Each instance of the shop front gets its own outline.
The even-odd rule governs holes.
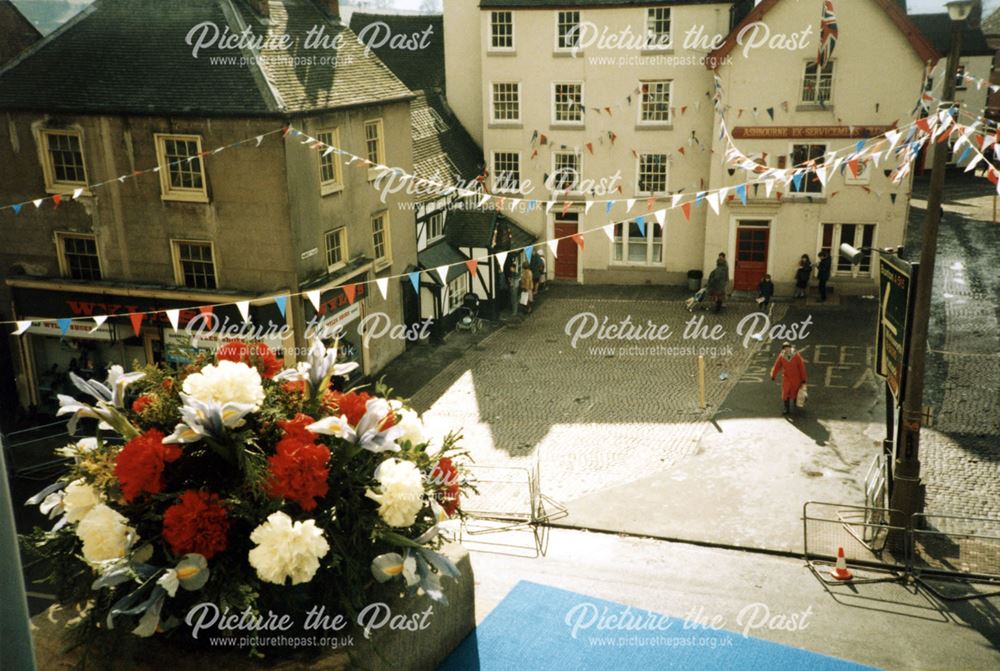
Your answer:
[[[320,289],[319,310],[315,308],[310,300],[303,298],[303,307],[305,319],[305,333],[307,345],[314,337],[318,337],[329,347],[336,341],[338,349],[338,363],[355,362],[359,366],[348,378],[348,382],[353,382],[369,372],[369,357],[365,342],[361,332],[361,327],[367,314],[366,306],[371,287],[366,283],[367,273],[351,276],[348,282]]]

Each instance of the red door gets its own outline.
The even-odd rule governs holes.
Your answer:
[[[769,243],[769,227],[757,225],[745,225],[741,222],[737,229],[736,252],[736,260],[734,274],[734,290],[753,290],[767,272],[768,249]]]
[[[566,237],[578,232],[577,215],[568,213],[565,220],[557,220],[554,224],[554,237],[560,238],[557,248],[557,257],[555,261],[555,278],[576,281],[578,277],[578,245],[572,238]],[[574,221],[567,221],[571,216]]]

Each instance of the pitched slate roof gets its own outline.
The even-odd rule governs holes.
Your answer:
[[[514,249],[526,246],[536,241],[537,237],[522,228],[510,218],[495,211],[488,211],[461,209],[448,211],[445,227],[445,238],[454,247],[479,248],[490,248],[493,244],[494,223],[500,230],[497,243],[497,249]],[[504,231],[509,231],[510,235],[508,241],[504,241]]]
[[[984,35],[1000,35],[1000,7],[992,12],[989,16],[982,21],[981,26],[981,30]]]
[[[447,241],[443,240],[426,248],[418,253],[418,263],[422,269],[432,271],[441,266],[448,265],[447,279],[449,283],[467,271],[464,262],[468,260],[468,257],[452,247]],[[436,272],[432,272],[431,276],[435,282],[440,282],[440,277]]]
[[[413,151],[414,174],[425,179],[449,186],[458,182],[468,185],[483,172],[482,151],[454,115],[440,93],[419,91],[411,102],[411,124]],[[430,193],[418,193],[415,200],[424,201],[438,197],[431,189],[424,189]]]
[[[355,12],[351,14],[350,28],[364,43],[373,45],[373,51],[394,73],[411,90],[424,90],[445,89],[443,15],[410,15]],[[416,49],[396,48],[387,40],[388,36],[413,38]]]
[[[270,0],[270,19],[265,22],[244,0],[99,0],[0,71],[0,109],[105,113],[231,116],[286,116],[322,110],[410,99],[411,91],[373,54],[368,55],[350,30],[332,19],[311,0]],[[194,57],[188,38],[194,27],[205,24],[208,38],[213,32],[238,34],[247,28],[264,43],[263,48],[221,49],[215,44],[205,47]],[[304,48],[308,30],[321,26],[332,40],[340,34],[340,48]],[[286,33],[290,48],[283,50],[271,48]],[[229,62],[212,61],[220,56]],[[197,43],[198,32],[190,40]]]
[[[935,13],[931,14],[913,14],[908,17],[929,40],[940,54],[946,55],[950,49],[951,31],[951,21],[947,13]],[[964,24],[962,34],[961,55],[966,56],[993,55],[994,50],[989,47],[986,41],[983,30],[979,27],[973,27],[968,21]]]
[[[480,8],[509,8],[532,9],[543,9],[561,7],[579,7],[583,8],[592,7],[604,7],[639,6],[644,7],[660,5],[676,6],[681,5],[719,4],[721,0],[533,0],[480,0]]]
[[[922,62],[937,61],[941,54],[935,48],[914,24],[895,0],[872,0],[881,8],[907,40]],[[732,29],[720,47],[709,53],[705,60],[706,67],[711,70],[716,68],[721,60],[737,46],[737,37],[746,26],[762,20],[765,14],[782,0],[763,0]],[[817,24],[819,19],[817,14]],[[856,2],[861,0],[852,0]]]

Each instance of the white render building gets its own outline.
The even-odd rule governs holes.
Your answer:
[[[615,224],[613,239],[599,232],[586,235],[582,249],[569,240],[559,243],[557,259],[547,249],[549,278],[588,283],[682,283],[689,269],[711,270],[720,251],[728,253],[735,289],[750,289],[766,271],[773,275],[779,292],[790,291],[797,258],[843,242],[890,247],[902,243],[911,178],[894,185],[879,168],[867,164],[859,176],[839,170],[824,184],[805,179],[800,193],[750,188],[747,203],[723,198],[717,213],[701,199],[686,218],[679,209],[670,212],[663,229],[650,220],[640,227],[634,217],[671,205],[674,193],[693,195],[748,181],[753,175],[723,162],[730,146],[719,137],[720,117],[713,103],[716,73],[721,78],[726,122],[740,151],[770,167],[790,167],[857,144],[858,140],[908,123],[924,82],[925,66],[940,57],[894,0],[835,2],[840,36],[830,64],[816,72],[821,4],[781,0],[741,2],[602,0],[445,0],[444,31],[449,104],[483,150],[494,194],[557,203],[556,207],[517,208],[509,215],[542,241]],[[833,283],[843,290],[870,288],[872,269],[866,261],[860,270],[836,267]],[[635,199],[632,208],[620,202],[609,211],[600,199]]]

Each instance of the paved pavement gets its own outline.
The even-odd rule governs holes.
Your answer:
[[[1000,294],[1000,224],[992,224],[994,188],[988,181],[950,173],[946,181],[944,220],[940,229],[931,322],[925,403],[932,408],[933,425],[922,432],[922,477],[926,487],[927,512],[1000,518]],[[914,184],[907,244],[911,257],[918,259],[926,204],[926,179]]]
[[[800,560],[646,539],[554,529],[546,558],[520,559],[499,554],[474,551],[472,557],[476,583],[476,610],[479,621],[490,612],[519,580],[528,580],[696,622],[717,618],[724,629],[742,633],[755,613],[767,613],[774,630],[761,622],[749,635],[890,670],[983,670],[1000,668],[1000,615],[996,599],[944,602],[925,590],[893,583],[859,584],[826,588]],[[806,613],[805,628],[793,631],[779,629],[789,616]],[[679,630],[677,636],[705,631]]]

